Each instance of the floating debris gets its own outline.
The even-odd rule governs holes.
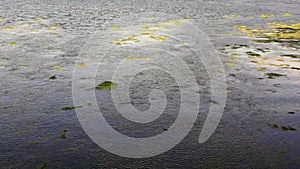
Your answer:
[[[53,80],[57,79],[57,76],[53,75],[55,76],[52,76],[48,79]]]
[[[118,86],[118,85],[114,83],[109,81],[106,81],[98,85],[95,89],[98,90],[113,90],[117,88]]]
[[[296,129],[290,126],[281,126],[281,129],[285,131],[295,131]]]
[[[61,109],[65,111],[68,110],[75,110],[73,109],[84,107],[82,106],[78,106],[76,107],[64,107]]]
[[[295,114],[295,112],[291,112],[293,111],[289,112],[287,113],[289,114]]]

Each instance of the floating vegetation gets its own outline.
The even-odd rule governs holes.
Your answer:
[[[44,163],[40,165],[36,168],[39,169],[46,169],[47,167],[47,163]]]
[[[129,37],[123,39],[119,39],[115,41],[113,41],[117,47],[118,46],[119,46],[127,44],[134,44],[140,42],[140,40],[136,38],[136,35],[132,34],[134,35],[130,35]]]
[[[155,32],[159,30],[170,30],[172,27],[171,26],[167,26],[163,25],[165,26],[159,25],[148,25],[146,26],[142,26],[142,29],[145,31]],[[169,22],[165,22],[163,23],[167,23]]]
[[[188,18],[184,18],[182,19],[174,20],[170,20],[162,22],[159,23],[164,24],[166,23],[167,24],[174,24],[179,25],[183,24],[183,23],[194,19]]]
[[[87,66],[87,64],[83,63],[79,63],[76,65],[80,68],[88,67]]]
[[[247,51],[246,54],[250,56],[257,57],[261,57],[261,55],[257,53],[251,51]]]
[[[144,58],[132,57],[126,57],[125,60],[130,61],[136,61],[147,60],[150,61],[148,60],[153,60],[153,59],[148,57]]]
[[[40,142],[31,142],[26,145],[30,146],[34,146],[40,144]]]
[[[278,58],[275,60],[282,62],[286,61],[282,58]]]
[[[59,66],[57,66],[53,67],[57,70],[55,71],[62,72],[66,70],[62,67],[60,66]]]
[[[224,64],[229,67],[234,68],[236,67],[234,63],[233,63],[228,62]]]
[[[4,57],[0,57],[0,60],[11,60],[8,58]]]
[[[233,60],[235,60],[242,55],[240,54],[233,53],[232,55],[231,55]]]
[[[267,68],[266,67],[262,67],[257,69],[259,71],[267,71]]]
[[[53,80],[57,79],[57,76],[53,75],[55,76],[52,76],[48,79]]]
[[[268,23],[269,29],[267,29],[249,28],[248,26],[241,26],[243,25],[234,26],[241,32],[246,34],[250,37],[254,37],[259,39],[253,39],[254,42],[261,43],[272,43],[276,42],[279,43],[283,43],[289,46],[289,47],[300,48],[300,23],[296,24],[287,24],[283,23],[271,22],[272,23]]]
[[[285,13],[283,14],[282,15],[282,16],[287,17],[293,16],[289,13]]]
[[[61,137],[63,139],[67,139],[67,133],[68,131],[67,130],[63,130],[63,134],[62,132]]]
[[[259,16],[262,18],[269,18],[273,16],[270,14],[263,14]]]
[[[270,127],[276,129],[274,128],[278,128],[280,127],[276,124],[269,124]]]
[[[267,49],[258,48],[255,50],[257,50],[264,53],[269,52],[269,50]]]
[[[61,27],[59,25],[56,25],[51,27],[47,30],[57,30]]]
[[[288,114],[292,114],[292,115],[296,113],[292,111],[291,111],[289,112],[288,113]]]
[[[227,45],[227,47],[231,47],[233,49],[246,48],[250,47],[247,45],[243,45],[235,44],[233,45]]]
[[[114,83],[109,81],[106,81],[102,83],[95,87],[97,88],[94,89],[99,90],[113,90],[117,88],[118,86],[118,85]]]
[[[269,79],[274,79],[278,77],[286,76],[288,75],[276,73],[266,73],[266,75],[267,75]]]
[[[124,29],[120,26],[116,25],[117,26],[112,26],[112,29],[115,30],[122,30]]]
[[[300,58],[300,55],[294,54],[287,54],[283,55],[280,55],[284,57],[296,58]]]
[[[150,35],[149,38],[154,39],[159,41],[163,41],[167,40],[167,37],[163,36],[158,36]]]
[[[9,45],[12,46],[16,46],[18,44],[15,42],[10,42]]]
[[[79,149],[78,148],[74,148],[70,147],[72,148],[67,148],[62,150],[63,153],[70,153],[75,152],[79,152]]]
[[[1,29],[3,30],[7,30],[5,31],[13,30],[16,28],[14,27],[7,27],[5,28]]]

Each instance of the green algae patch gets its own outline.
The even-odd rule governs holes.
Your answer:
[[[266,67],[262,67],[257,69],[259,71],[267,71],[267,68]]]
[[[67,130],[63,130],[63,133],[61,135],[61,139],[67,139],[67,133],[68,131]]]
[[[278,77],[288,76],[284,74],[274,73],[266,73],[266,75],[267,75],[269,79],[274,79]]]
[[[118,86],[118,85],[114,83],[109,81],[106,81],[102,83],[95,87],[97,88],[94,89],[99,90],[113,90],[117,88]]]

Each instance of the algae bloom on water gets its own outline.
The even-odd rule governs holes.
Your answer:
[[[97,86],[96,85],[96,90],[112,90],[116,89],[118,85],[114,83],[109,81],[106,81],[102,83]]]

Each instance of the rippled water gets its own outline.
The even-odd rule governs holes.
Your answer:
[[[226,2],[206,0],[198,1],[91,1],[34,1],[2,0],[1,4],[0,23],[0,129],[0,168],[197,168],[300,168],[300,139],[299,70],[290,67],[299,68],[299,58],[284,57],[284,63],[278,59],[279,55],[292,54],[300,54],[296,39],[295,46],[287,46],[282,43],[254,43],[252,39],[234,27],[238,25],[246,25],[252,28],[268,29],[268,22],[274,22],[294,24],[300,23],[298,10],[300,6],[298,1],[288,1],[256,2],[243,0]],[[227,89],[227,101],[223,117],[216,131],[208,141],[203,144],[198,144],[198,138],[210,104],[219,104],[211,101],[209,79],[203,65],[192,56],[185,56],[186,52],[181,50],[181,56],[197,74],[195,76],[200,88],[200,106],[198,118],[192,130],[184,140],[170,151],[151,158],[141,159],[132,159],[116,156],[97,146],[82,129],[73,108],[72,91],[72,75],[76,61],[83,46],[91,33],[97,30],[106,31],[117,23],[124,28],[134,25],[144,25],[144,20],[128,21],[116,18],[130,18],[135,13],[154,12],[161,18],[170,17],[164,19],[193,18],[194,25],[201,27],[218,50],[226,71]],[[164,116],[153,125],[145,126],[140,125],[136,126],[120,117],[111,103],[109,90],[97,90],[96,95],[99,106],[102,106],[109,123],[119,131],[134,137],[145,137],[164,132],[176,118],[178,110],[179,91],[171,77],[163,73],[151,70],[137,77],[137,82],[132,84],[132,103],[138,110],[147,110],[149,106],[148,95],[149,89],[161,87],[167,94],[169,100]],[[246,54],[250,51],[259,53],[264,57],[269,58],[268,65],[259,65],[254,62],[260,62],[262,58],[251,58]],[[96,83],[101,84],[100,78],[110,73],[108,65],[107,71],[96,75]],[[266,73],[279,73],[287,75],[270,80]],[[289,68],[274,66],[269,64],[289,64]],[[262,14],[272,14],[271,18],[261,18]],[[268,48],[269,52],[257,51],[257,48]],[[133,57],[128,62],[134,64],[138,60]],[[117,58],[111,57],[106,61],[113,62]],[[245,45],[244,47],[236,49],[234,45]],[[262,67],[266,67],[267,71],[257,71]],[[282,16],[288,12],[291,16]],[[231,56],[241,56],[236,58]]]

